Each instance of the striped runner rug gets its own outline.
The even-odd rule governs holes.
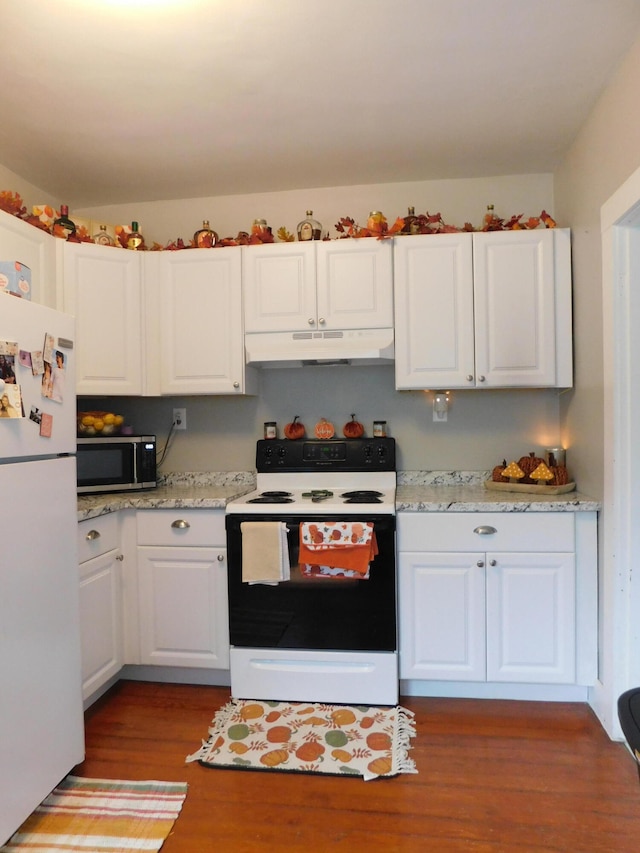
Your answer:
[[[87,853],[123,853],[127,851],[159,851],[181,810],[187,791],[187,784],[152,781],[131,781],[83,778],[68,776],[51,793],[0,850],[4,853],[53,853],[57,851],[83,851]]]

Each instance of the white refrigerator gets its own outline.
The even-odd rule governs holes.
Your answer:
[[[2,502],[0,536],[0,839],[1,845],[55,786],[84,756],[84,734],[81,678],[77,556],[77,509],[75,459],[75,322],[72,317],[16,297],[0,294],[0,493]]]

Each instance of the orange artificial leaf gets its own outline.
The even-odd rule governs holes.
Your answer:
[[[556,227],[556,221],[544,210],[540,213],[540,218],[544,224],[548,228],[552,228]]]
[[[294,235],[287,230],[285,226],[281,226],[277,231],[277,236],[279,241],[284,242],[292,242],[295,240]]]
[[[17,193],[7,190],[2,190],[0,193],[0,208],[6,212],[16,216],[23,217],[26,213],[26,207],[24,207],[22,197]]]
[[[532,230],[536,229],[540,223],[540,217],[531,217],[526,221],[525,226],[526,228]]]

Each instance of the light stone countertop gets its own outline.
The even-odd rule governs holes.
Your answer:
[[[483,486],[489,472],[475,472],[410,471],[398,473],[396,512],[588,512],[601,510],[601,503],[576,491],[558,495],[542,495],[518,492],[490,491]],[[255,488],[255,474],[249,472],[187,473],[163,475],[158,488],[148,491],[78,496],[78,522],[125,509],[163,509],[188,508],[225,509],[228,503]]]

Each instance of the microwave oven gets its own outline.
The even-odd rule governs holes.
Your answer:
[[[156,456],[156,437],[152,435],[131,435],[94,438],[78,438],[77,443],[77,493],[101,493],[140,490],[157,487]]]

